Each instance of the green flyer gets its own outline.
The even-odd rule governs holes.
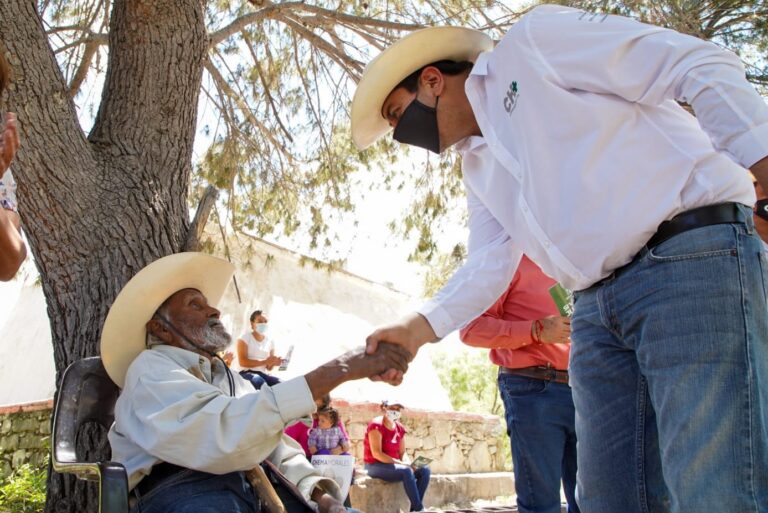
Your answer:
[[[548,290],[558,308],[559,311],[562,316],[570,317],[573,312],[573,296],[571,291],[563,287],[558,283],[553,286]]]

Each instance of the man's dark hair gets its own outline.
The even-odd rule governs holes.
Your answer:
[[[436,67],[442,73],[446,75],[453,76],[458,75],[473,68],[473,62],[465,61],[440,60],[427,65],[413,72],[399,83],[394,89],[402,87],[413,94],[418,91],[418,82],[422,71],[427,67]]]
[[[250,322],[254,322],[257,317],[262,315],[262,310],[254,310],[250,316]]]

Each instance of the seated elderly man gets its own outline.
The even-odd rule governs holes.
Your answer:
[[[315,412],[315,401],[343,382],[379,374],[390,368],[405,372],[410,355],[395,345],[369,356],[362,350],[349,352],[302,376],[256,391],[250,383],[231,371],[215,354],[228,346],[231,339],[219,319],[220,313],[214,306],[219,302],[234,272],[233,266],[226,261],[201,253],[181,253],[157,260],[140,271],[125,286],[113,304],[105,322],[101,343],[101,355],[108,374],[123,389],[115,407],[115,421],[109,433],[113,459],[125,465],[132,494],[132,511],[146,513],[190,513],[225,512],[262,513],[275,493],[259,466],[262,462],[286,505],[289,512],[342,513],[338,486],[315,471],[296,442],[282,435],[285,424]],[[245,474],[253,468],[263,479],[254,481],[256,491]]]

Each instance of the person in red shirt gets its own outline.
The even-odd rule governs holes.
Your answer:
[[[499,366],[498,383],[505,410],[511,444],[518,508],[521,513],[560,513],[560,483],[562,479],[569,513],[579,513],[575,498],[576,462],[575,412],[567,372],[570,345],[570,318],[561,316],[548,289],[557,283],[546,275],[528,257],[524,256],[507,290],[487,311],[460,331],[460,338],[467,345],[490,349],[490,360]]]
[[[424,507],[422,502],[429,483],[431,472],[428,466],[414,468],[409,464],[403,461],[405,454],[405,444],[404,440],[407,430],[399,421],[403,407],[401,404],[389,404],[385,401],[380,405],[383,415],[374,418],[368,425],[364,440],[364,463],[369,476],[391,482],[402,481],[407,495],[410,501],[410,511],[422,511]]]

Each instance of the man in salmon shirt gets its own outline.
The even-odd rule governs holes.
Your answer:
[[[490,349],[490,360],[499,367],[498,383],[505,410],[512,451],[518,509],[523,513],[560,513],[560,483],[562,479],[569,513],[580,513],[575,498],[577,461],[574,406],[567,371],[570,346],[570,318],[561,316],[548,289],[557,283],[544,274],[536,264],[524,256],[508,288],[488,310],[460,331],[461,340],[468,345]]]

